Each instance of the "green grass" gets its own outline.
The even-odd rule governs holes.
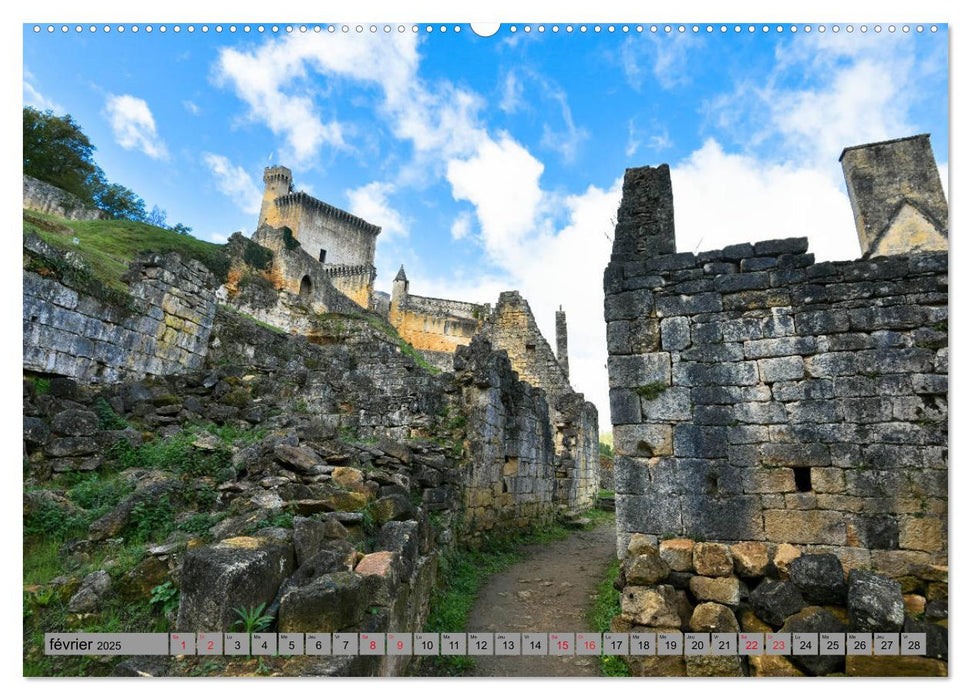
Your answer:
[[[197,260],[206,266],[222,282],[228,273],[229,261],[221,246],[144,223],[121,220],[74,221],[30,211],[31,217],[48,221],[54,230],[47,230],[25,221],[23,225],[23,233],[33,232],[46,242],[63,251],[73,250],[78,252],[90,267],[93,277],[116,291],[127,292],[127,287],[121,279],[129,264],[139,253],[148,251],[161,253],[176,252],[186,258]],[[72,233],[61,232],[60,227],[67,227]],[[72,241],[75,236],[80,241],[76,244]]]
[[[634,392],[639,396],[648,400],[653,400],[657,398],[665,391],[669,388],[665,382],[658,381],[639,386],[634,388]]]
[[[609,632],[611,620],[622,612],[617,591],[613,588],[613,583],[618,575],[621,562],[617,560],[610,564],[597,588],[593,605],[588,612],[587,619],[593,630],[597,632]],[[630,676],[630,672],[626,664],[621,657],[602,654],[600,658],[601,676]]]

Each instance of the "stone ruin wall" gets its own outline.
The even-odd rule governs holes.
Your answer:
[[[478,330],[489,311],[488,305],[482,305],[465,302],[413,295],[398,287],[398,293],[393,296],[388,316],[389,321],[396,329],[405,341],[409,343],[433,364],[447,370],[451,370],[451,357],[459,346],[467,345]]]
[[[27,175],[23,175],[23,208],[32,210],[72,220],[86,220],[107,219],[108,215],[104,211],[87,205],[75,195],[60,188]]]
[[[517,292],[504,292],[483,326],[481,337],[488,339],[494,347],[507,353],[512,368],[522,380],[544,391],[551,408],[550,415],[553,426],[556,455],[556,501],[572,509],[592,508],[599,488],[599,428],[596,408],[573,390],[563,368],[540,331],[527,301]]]
[[[658,538],[678,535],[724,542],[744,540],[799,544],[804,552],[834,552],[846,567],[870,567],[896,577],[921,574],[947,561],[947,515],[948,261],[946,251],[904,254],[857,261],[815,263],[804,238],[765,241],[696,254],[675,252],[671,190],[667,167],[627,170],[612,257],[604,276],[612,421],[614,426],[619,557],[635,532]]]
[[[25,269],[23,275],[23,368],[29,371],[75,378],[90,382],[109,383],[131,378],[166,375],[200,368],[204,362],[216,308],[213,275],[198,261],[183,261],[178,255],[143,254],[132,263],[128,275],[128,308],[71,287],[49,271],[44,275]],[[73,259],[33,235],[24,237],[24,256],[37,269],[71,268]]]

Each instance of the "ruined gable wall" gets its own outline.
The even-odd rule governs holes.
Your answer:
[[[856,261],[815,263],[803,238],[731,246],[707,253],[649,254],[647,241],[673,238],[674,230],[619,215],[614,254],[604,278],[618,517],[618,552],[623,552],[633,532],[657,536],[677,534],[718,541],[756,540],[804,545],[804,551],[831,551],[855,566],[871,566],[896,576],[947,562],[947,253],[918,253]],[[663,174],[628,171],[621,211],[644,187],[671,190]]]
[[[512,367],[524,381],[544,391],[551,406],[550,418],[553,426],[556,451],[557,501],[571,508],[586,508],[592,506],[598,489],[599,455],[599,432],[596,408],[573,390],[562,367],[539,329],[528,303],[519,292],[502,292],[496,307],[483,327],[481,335],[489,340],[495,348],[506,351]]]

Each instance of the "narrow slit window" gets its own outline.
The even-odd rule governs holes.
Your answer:
[[[812,491],[811,474],[811,469],[808,467],[797,467],[793,469],[795,480],[795,485],[798,492],[808,492]]]

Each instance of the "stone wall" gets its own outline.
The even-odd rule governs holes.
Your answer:
[[[87,205],[75,195],[55,186],[24,174],[23,179],[23,208],[74,220],[108,219],[108,215],[104,211]]]
[[[493,530],[522,529],[530,524],[551,521],[555,513],[554,495],[556,482],[554,466],[555,451],[545,393],[520,380],[504,354],[493,352],[490,342],[478,337],[468,346],[460,348],[455,357],[456,380],[460,387],[467,424],[469,469],[464,487],[465,536],[473,540]]]
[[[454,353],[457,347],[468,344],[473,336],[478,331],[489,312],[489,306],[466,302],[413,295],[409,290],[409,282],[402,266],[393,282],[393,292],[389,309],[388,318],[404,340],[421,352],[427,353],[426,358],[435,366],[441,367],[452,364],[443,355]]]
[[[173,374],[203,366],[215,312],[214,278],[206,268],[196,261],[184,261],[176,254],[144,254],[133,262],[127,275],[128,295],[117,293],[108,300],[95,294],[101,283],[69,284],[64,274],[83,280],[91,279],[82,262],[74,256],[63,254],[34,235],[24,237],[25,268],[23,282],[23,366],[25,370],[83,379],[88,382],[115,382],[122,379]]]
[[[657,214],[673,210],[667,169],[627,170],[612,259],[604,278],[618,519],[618,552],[622,554],[632,534],[681,534],[718,541],[752,540],[803,545],[806,552],[835,552],[844,563],[901,576],[947,563],[947,253],[915,253],[859,261],[815,263],[804,238],[765,241],[696,254],[674,252],[673,219]]]
[[[316,313],[359,313],[369,308],[373,281],[376,273],[373,267],[361,267],[331,269],[321,264],[307,253],[302,247],[289,244],[284,229],[262,226],[253,235],[251,240],[272,252],[272,262],[267,276],[275,289],[298,297]],[[234,254],[234,263],[239,270],[242,261],[240,256]]]
[[[634,676],[728,676],[791,677],[837,675],[862,676],[948,676],[947,579],[937,570],[929,581],[910,577],[899,583],[870,571],[845,566],[832,554],[804,554],[797,545],[745,542],[729,545],[680,538],[653,543],[648,536],[637,534],[630,540],[615,586],[620,592],[621,614],[612,620],[611,631],[711,635],[712,646],[742,632],[757,635],[780,634],[775,640],[764,639],[763,653],[723,653],[733,647],[721,647],[721,653],[629,656],[625,659]],[[861,633],[925,633],[927,646],[921,656],[843,653],[811,655],[791,654],[797,639],[786,635],[850,632]],[[776,641],[790,646],[773,648]]]
[[[586,508],[592,506],[598,490],[599,450],[599,435],[597,411],[594,406],[573,391],[564,368],[541,333],[527,301],[517,292],[502,292],[495,308],[488,317],[482,328],[481,336],[489,340],[492,346],[507,353],[512,367],[521,379],[545,392],[552,409],[550,415],[553,424],[556,453],[556,500],[570,508]]]

